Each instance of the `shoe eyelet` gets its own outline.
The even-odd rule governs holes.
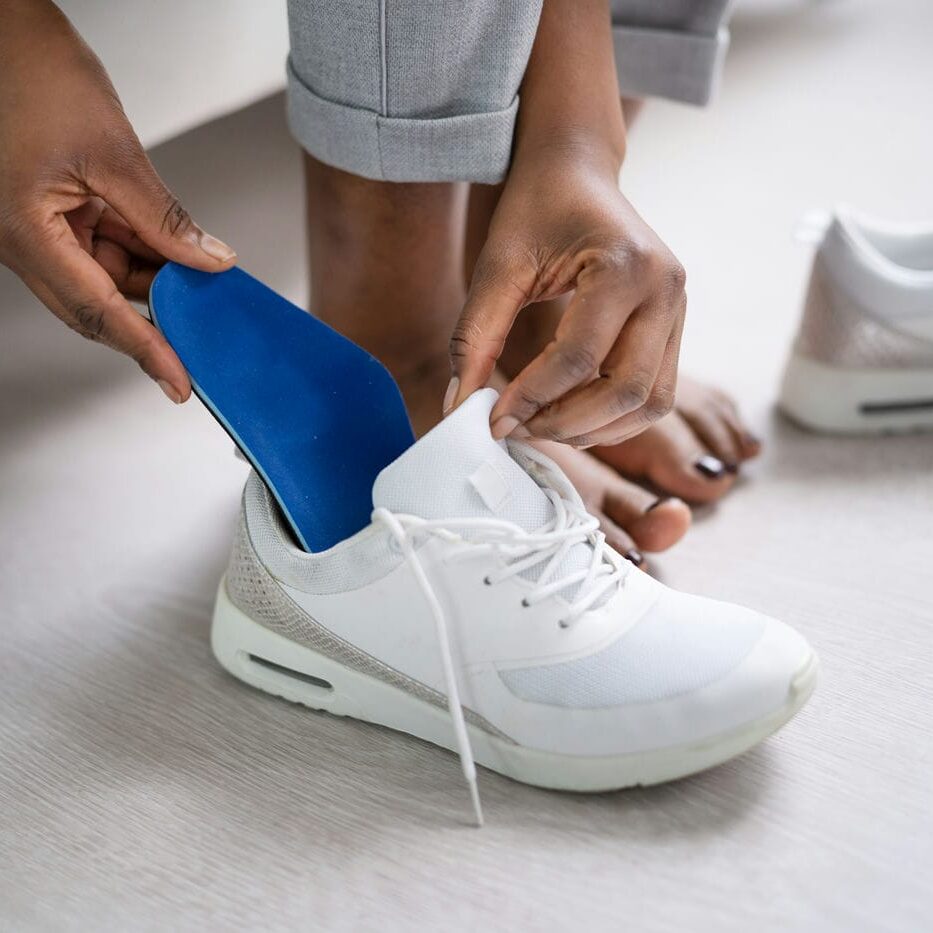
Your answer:
[[[483,578],[483,582],[486,586],[490,586],[492,585],[492,581],[488,575]]]
[[[525,608],[529,608],[531,605],[529,601],[525,598],[523,597],[521,601],[521,605]]]
[[[558,625],[560,629],[565,629],[569,628],[570,624],[570,623],[562,619],[558,621]]]

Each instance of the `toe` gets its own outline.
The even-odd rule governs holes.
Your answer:
[[[562,468],[581,496],[589,512],[599,518],[610,545],[637,564],[642,551],[659,551],[671,546],[682,537],[690,525],[691,514],[688,506],[678,498],[663,498],[622,477],[615,469],[602,462],[590,453],[553,442],[536,440],[534,446],[552,459]]]
[[[606,536],[607,543],[615,550],[636,566],[643,568],[646,562],[644,556],[638,548],[630,535],[606,514],[599,509],[591,510],[595,517],[599,519],[601,529]]]
[[[689,414],[685,413],[681,415],[683,422],[699,442],[733,474],[737,473],[740,464],[743,459],[742,448],[720,409],[712,407],[705,407]]]
[[[679,413],[701,441],[719,458],[728,465],[737,467],[741,462],[758,455],[761,448],[761,442],[744,422],[733,400],[725,394],[715,389],[707,389],[700,395],[694,394],[688,398],[682,408],[678,408]]]
[[[674,412],[638,436],[613,447],[596,449],[595,453],[604,461],[627,475],[647,477],[659,490],[691,502],[706,503],[717,499],[730,489],[734,482],[736,469],[703,444],[694,431],[678,413]]]
[[[728,427],[740,452],[741,460],[747,460],[756,457],[760,454],[762,445],[761,441],[744,422],[740,413],[732,401],[727,399],[722,411],[722,416]]]
[[[632,520],[628,527],[636,543],[646,551],[655,552],[666,550],[682,538],[689,528],[692,518],[690,508],[681,500],[673,496],[655,500],[642,515]]]
[[[681,539],[691,524],[690,508],[680,499],[673,497],[658,497],[616,474],[612,483],[608,485],[604,497],[603,512],[616,523],[625,528],[639,549],[651,552],[663,551]]]

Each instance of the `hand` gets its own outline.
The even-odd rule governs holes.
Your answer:
[[[2,3],[4,24],[0,34],[0,262],[11,268],[52,312],[79,333],[133,357],[175,403],[186,400],[191,386],[182,364],[159,332],[130,306],[126,298],[144,299],[157,268],[169,259],[209,272],[230,268],[236,256],[227,245],[201,231],[158,177],[127,119],[103,67],[53,4],[44,0],[6,0]]]
[[[673,405],[678,353],[686,306],[684,269],[617,189],[617,163],[595,156],[586,148],[548,146],[516,156],[476,267],[468,298],[450,343],[455,389],[449,393],[453,406],[489,380],[515,318],[528,304],[574,292],[552,341],[504,390],[491,415],[493,436],[534,436],[580,446],[615,444],[637,433],[668,412]]]

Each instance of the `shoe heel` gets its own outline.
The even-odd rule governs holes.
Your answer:
[[[288,640],[251,619],[230,600],[224,578],[218,589],[211,630],[211,646],[217,661],[233,676],[257,688],[290,701],[316,709],[326,710],[337,715],[358,715],[353,700],[339,689],[341,669],[330,660],[309,649]]]
[[[434,705],[396,687],[363,674],[272,631],[249,617],[230,600],[224,578],[219,585],[212,622],[211,644],[214,655],[223,668],[238,679],[254,687],[289,701],[340,716],[346,716],[388,727],[452,750],[456,745],[446,706]],[[503,771],[499,753],[492,748],[496,740],[471,724],[469,729],[477,762]]]
[[[785,370],[780,396],[780,407],[791,419],[807,428],[820,432],[869,435],[932,430],[933,426],[933,369],[873,370],[857,370],[834,367],[793,352]]]

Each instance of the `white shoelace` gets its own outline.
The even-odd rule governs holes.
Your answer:
[[[562,498],[555,490],[543,488],[554,508],[554,517],[535,532],[528,532],[513,523],[493,518],[477,518],[429,520],[380,508],[373,510],[372,519],[385,525],[409,563],[433,615],[447,689],[448,705],[463,773],[467,783],[478,827],[484,824],[477,783],[476,770],[454,669],[447,624],[443,609],[416,550],[415,541],[420,537],[435,536],[464,545],[461,555],[482,548],[497,552],[509,560],[501,569],[487,576],[484,582],[491,585],[547,562],[522,604],[529,607],[575,585],[576,592],[560,625],[569,628],[611,590],[622,585],[629,568],[625,561],[607,547],[597,519],[586,512],[582,505]],[[555,578],[556,572],[572,547],[585,542],[593,549],[589,566]],[[477,537],[462,537],[473,532]]]

